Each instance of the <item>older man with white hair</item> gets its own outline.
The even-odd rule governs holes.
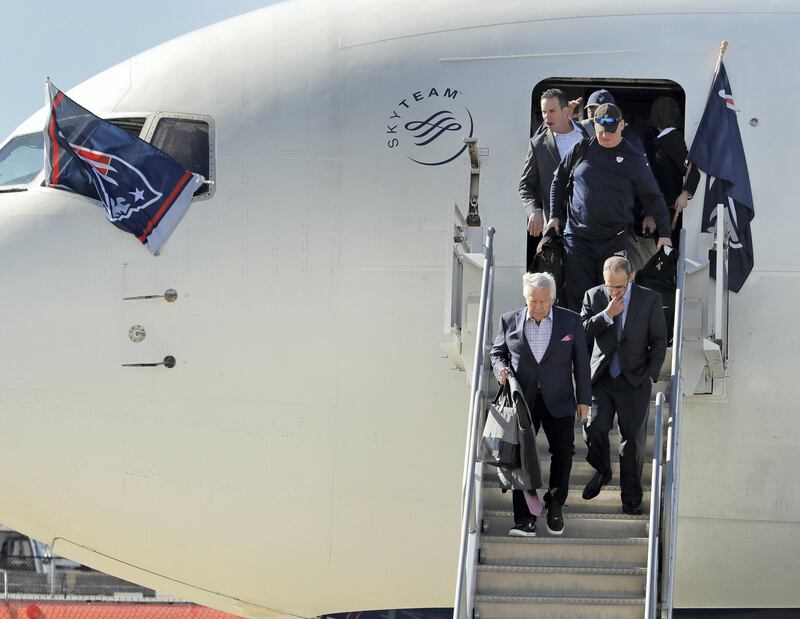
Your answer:
[[[547,508],[547,529],[551,535],[562,535],[564,528],[562,507],[567,497],[574,447],[574,425],[576,418],[583,423],[587,418],[591,401],[590,363],[583,325],[577,313],[553,305],[556,295],[556,282],[549,273],[528,273],[523,276],[523,295],[527,304],[520,309],[503,314],[491,354],[493,370],[500,383],[505,383],[511,370],[522,388],[536,430],[543,428],[548,441],[551,460],[548,490],[544,497]],[[522,490],[513,490],[513,501],[515,525],[508,534],[515,536],[536,536],[536,517],[529,510]]]

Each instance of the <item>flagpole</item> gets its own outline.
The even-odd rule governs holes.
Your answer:
[[[718,204],[715,231],[716,266],[715,281],[715,304],[713,338],[722,345],[724,295],[727,291],[727,282],[725,282],[725,208],[724,204]],[[726,52],[728,47],[728,40],[723,40],[721,44],[718,57],[712,78],[712,82],[709,93],[709,97],[713,96],[713,89]]]
[[[44,142],[45,148],[43,148],[43,168],[45,175],[44,180],[46,184],[50,175],[48,152],[48,143],[45,138]],[[45,110],[49,110],[52,114],[49,90],[50,79],[48,75],[45,82]],[[47,134],[47,129],[49,122],[49,113],[46,113],[47,120],[43,130],[46,138]]]
[[[726,52],[728,47],[728,40],[723,40],[721,44],[717,62],[716,65],[714,74],[716,75],[719,70],[721,63]]]
[[[714,71],[712,77],[711,84],[709,90],[709,97],[711,94],[716,78],[721,66],[723,59],[728,47],[728,41],[724,39],[721,43],[719,52]]]

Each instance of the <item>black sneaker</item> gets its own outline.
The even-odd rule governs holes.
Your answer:
[[[562,535],[564,531],[564,522],[562,514],[562,505],[552,500],[547,507],[547,511],[546,526],[548,531],[551,535],[558,536]]]
[[[533,519],[528,522],[524,524],[516,524],[509,532],[509,536],[516,537],[536,537],[536,521],[537,520]]]

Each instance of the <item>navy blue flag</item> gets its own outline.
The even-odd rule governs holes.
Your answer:
[[[48,81],[51,112],[45,130],[45,186],[69,190],[100,201],[105,209],[107,219],[119,228],[134,235],[154,254],[160,250],[187,211],[194,193],[204,182],[203,177],[186,170],[170,156],[121,128],[95,116],[66,96]]]
[[[707,174],[706,189],[702,218],[702,230],[709,231],[715,230],[718,206],[723,206],[725,215],[725,227],[728,234],[728,289],[734,292],[739,292],[754,266],[754,256],[750,225],[754,215],[754,207],[747,165],[731,89],[723,63],[719,66],[703,115],[687,159]]]

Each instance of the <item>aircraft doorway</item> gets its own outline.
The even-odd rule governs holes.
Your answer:
[[[531,96],[531,120],[529,129],[531,138],[542,129],[542,117],[540,100],[542,93],[549,89],[557,88],[564,92],[569,102],[580,98],[582,103],[575,108],[572,119],[576,122],[587,120],[587,114],[584,106],[593,92],[604,89],[611,93],[617,106],[622,110],[627,125],[634,138],[638,137],[649,158],[652,154],[653,141],[660,133],[651,121],[651,110],[656,99],[666,96],[676,100],[680,113],[680,124],[675,129],[684,135],[685,101],[685,92],[680,85],[670,80],[612,79],[599,79],[554,77],[543,80],[534,86]],[[527,242],[526,263],[528,271],[532,270],[533,260],[541,237],[531,237],[526,230]]]

